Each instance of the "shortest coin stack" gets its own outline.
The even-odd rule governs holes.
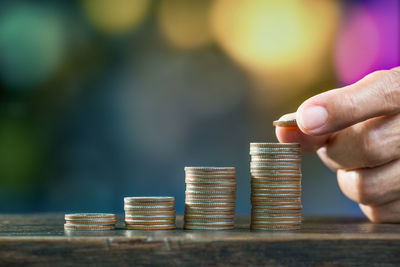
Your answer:
[[[176,224],[175,201],[174,197],[125,197],[124,201],[125,219],[126,229],[135,230],[167,230],[176,228]]]
[[[65,214],[65,219],[66,223],[64,225],[64,230],[111,230],[115,229],[116,222],[116,218],[115,214],[103,213],[77,213],[73,214]]]

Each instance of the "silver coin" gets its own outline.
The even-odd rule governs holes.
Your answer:
[[[142,196],[138,197],[124,197],[124,200],[131,201],[137,201],[141,202],[141,201],[145,202],[150,201],[155,201],[162,202],[175,201],[175,198],[170,196]]]
[[[209,190],[211,191],[203,190],[194,190],[192,189],[188,190],[188,188],[185,192],[186,195],[190,194],[197,195],[210,195],[225,196],[229,196],[236,195],[236,190],[224,191],[217,191]]]
[[[282,143],[264,142],[252,142],[251,141],[250,146],[261,147],[268,147],[272,146],[281,147],[300,147],[300,143]]]
[[[187,171],[211,171],[209,172],[218,171],[234,171],[236,170],[235,167],[185,167],[184,170]]]
[[[167,220],[156,219],[152,220],[143,220],[127,219],[126,217],[125,221],[126,223],[131,224],[140,223],[138,224],[151,223],[158,223],[173,224],[177,221],[175,220],[171,220],[173,219]]]
[[[77,228],[82,227],[88,228],[92,227],[95,228],[100,227],[115,226],[115,223],[103,224],[87,224],[71,223],[65,223],[64,226],[75,227],[79,227]]]
[[[299,220],[300,219],[301,221],[301,216],[266,216],[254,215],[256,216],[251,216],[258,219],[295,219]]]
[[[135,215],[129,214],[125,214],[125,218],[168,218],[175,217],[175,214],[170,214],[172,215],[166,214],[162,214],[158,215],[152,214],[139,214]]]
[[[232,219],[236,216],[232,215],[219,215],[201,214],[192,214],[189,213],[185,214],[185,217],[190,218],[207,218],[224,219]]]
[[[115,218],[116,216],[115,214],[109,213],[72,213],[70,214],[65,214],[65,219],[71,220],[80,218],[85,219],[83,218],[92,219],[111,218]]]
[[[236,183],[233,183],[229,181],[209,181],[202,179],[204,180],[196,179],[192,179],[186,178],[185,181],[186,183],[193,184],[207,184],[224,185],[222,184],[227,185],[236,186]]]
[[[278,189],[272,188],[273,189],[269,188],[264,188],[266,189],[252,189],[252,191],[258,192],[262,192],[279,191],[286,191],[301,192],[301,189],[297,189],[287,188],[289,189],[281,188],[276,188]]]
[[[125,204],[124,207],[125,210],[132,210],[139,209],[137,210],[148,209],[174,209],[174,205],[129,205]]]
[[[215,221],[211,222],[205,221],[207,222],[201,221],[197,221],[195,222],[191,222],[188,224],[195,225],[232,225],[235,223],[232,221]]]

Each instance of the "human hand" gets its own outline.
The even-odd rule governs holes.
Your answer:
[[[381,222],[400,223],[400,66],[391,70],[378,71],[368,75],[357,83],[341,88],[328,91],[310,98],[301,104],[296,113],[284,115],[281,120],[296,119],[298,124],[299,128],[276,127],[276,134],[280,142],[296,142],[301,143],[303,152],[311,152],[316,151],[323,162],[331,169],[337,172],[337,177],[340,188],[347,197],[354,201],[358,202],[363,213],[373,222]]]

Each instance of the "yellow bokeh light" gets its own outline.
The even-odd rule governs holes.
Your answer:
[[[115,0],[111,1],[107,0],[82,0],[83,6],[89,19],[94,26],[107,33],[114,34],[122,33],[133,29],[139,25],[144,19],[148,13],[150,5],[150,0]]]
[[[212,24],[215,37],[223,49],[236,61],[245,67],[253,76],[261,77],[277,88],[304,87],[315,81],[332,44],[339,18],[339,8],[336,1],[328,0],[291,0],[287,1],[277,0],[248,0],[244,1],[216,0],[212,12]]]
[[[194,49],[208,45],[212,42],[212,34],[210,26],[210,17],[209,19],[211,0],[193,0],[189,1],[185,0],[163,0],[160,4],[158,12],[159,23],[162,33],[169,42],[175,47],[183,49]]]

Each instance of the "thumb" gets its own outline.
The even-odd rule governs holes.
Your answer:
[[[345,87],[328,91],[315,96],[307,100],[298,108],[296,117],[300,130],[309,135],[322,135],[335,132],[362,121],[375,117],[385,115],[389,115],[400,112],[400,67],[390,70],[378,71],[368,75],[356,83]]]
[[[279,142],[286,143],[300,143],[301,148],[302,152],[313,152],[318,150],[322,146],[326,143],[329,138],[329,135],[313,136],[305,134],[297,127],[277,127],[275,128],[277,139],[278,137]],[[296,118],[296,113],[290,113],[292,114],[287,114],[281,117],[279,120],[291,120]]]

